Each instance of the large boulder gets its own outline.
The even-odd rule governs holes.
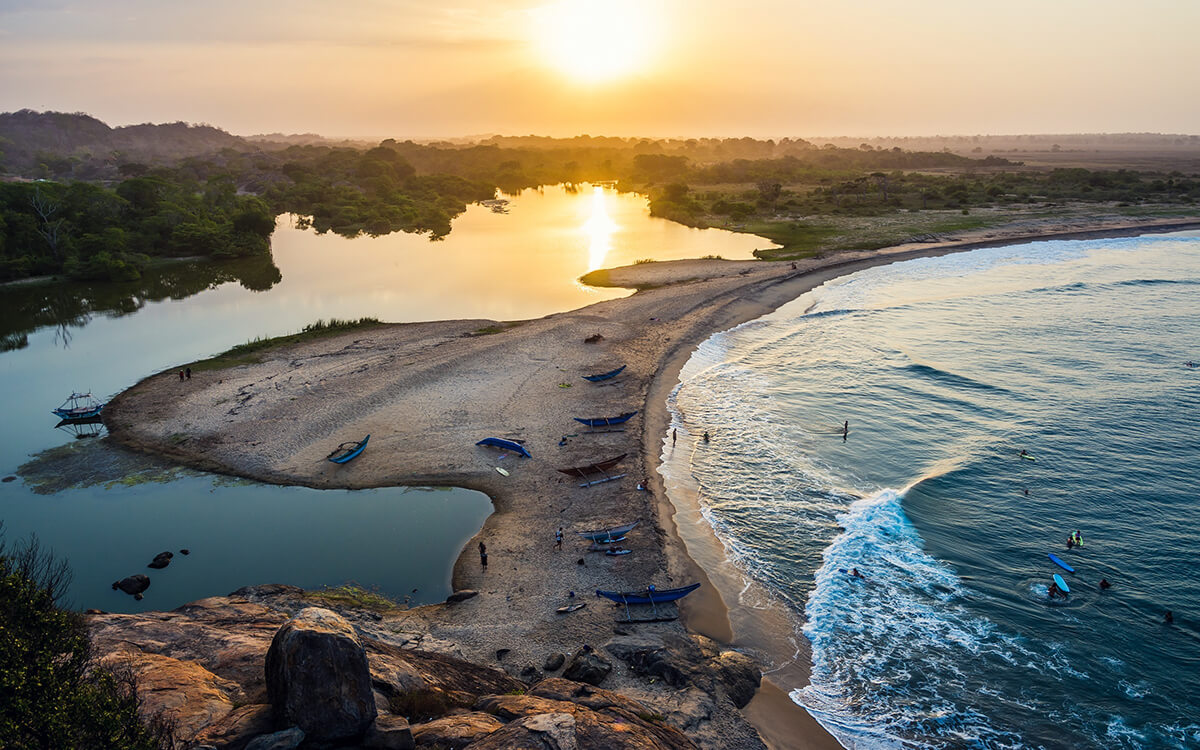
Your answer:
[[[412,733],[417,747],[436,747],[448,750],[461,750],[477,740],[503,727],[504,723],[491,714],[482,712],[469,712],[460,714],[453,714],[412,727]]]
[[[247,744],[245,750],[295,750],[305,739],[305,733],[298,727],[292,727],[282,731],[256,737]]]
[[[576,719],[571,713],[549,713],[530,716],[512,722],[503,728],[487,736],[470,746],[471,750],[576,750],[581,747],[576,735]],[[619,746],[633,748],[639,746],[622,744]]]
[[[298,726],[309,740],[315,742],[346,740],[360,737],[372,723],[377,713],[367,657],[357,634],[346,620],[332,611],[316,607],[305,609],[281,627],[274,637],[267,653],[265,673],[268,699],[280,724]]]
[[[562,676],[569,680],[586,683],[599,686],[612,670],[612,664],[602,657],[593,649],[588,646],[584,646],[573,655]]]
[[[145,574],[134,574],[111,584],[113,590],[120,590],[127,594],[137,596],[141,594],[150,587],[150,580]]]

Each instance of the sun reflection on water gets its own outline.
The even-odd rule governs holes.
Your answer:
[[[589,239],[589,253],[587,271],[591,271],[601,268],[612,246],[612,236],[620,227],[609,217],[607,207],[607,196],[603,186],[593,186],[593,191],[590,218],[582,225],[582,229]]]

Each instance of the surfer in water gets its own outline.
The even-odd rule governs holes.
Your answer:
[[[1077,530],[1073,533],[1073,538],[1076,546],[1080,547],[1084,546],[1083,538],[1081,531]]]
[[[865,580],[865,578],[856,567],[852,569],[851,574],[852,576],[860,579]]]
[[[1061,596],[1062,598],[1066,599],[1068,595],[1060,589],[1056,583],[1052,582],[1048,588],[1048,596],[1051,600],[1057,596]]]
[[[1028,454],[1026,450],[1025,449],[1021,449],[1019,456],[1023,458],[1028,456]]]
[[[1069,536],[1066,544],[1068,551],[1072,550],[1075,545],[1074,535]]]
[[[1110,588],[1112,584],[1104,578],[1102,578],[1099,583],[1100,590],[1106,590]]]
[[[846,442],[848,435],[848,420],[845,420],[843,427],[843,442]]]
[[[710,442],[710,435],[708,431],[703,432],[703,442],[707,444],[708,443]]]

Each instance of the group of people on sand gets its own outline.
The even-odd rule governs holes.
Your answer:
[[[192,372],[189,366],[179,372],[179,379],[182,383],[185,379],[187,380],[191,380]]]

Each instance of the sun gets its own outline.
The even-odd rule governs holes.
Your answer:
[[[650,57],[653,20],[648,13],[648,4],[638,4],[629,0],[559,0],[534,11],[537,39],[545,55],[557,69],[576,81],[588,83],[601,83],[620,78],[643,68]]]

